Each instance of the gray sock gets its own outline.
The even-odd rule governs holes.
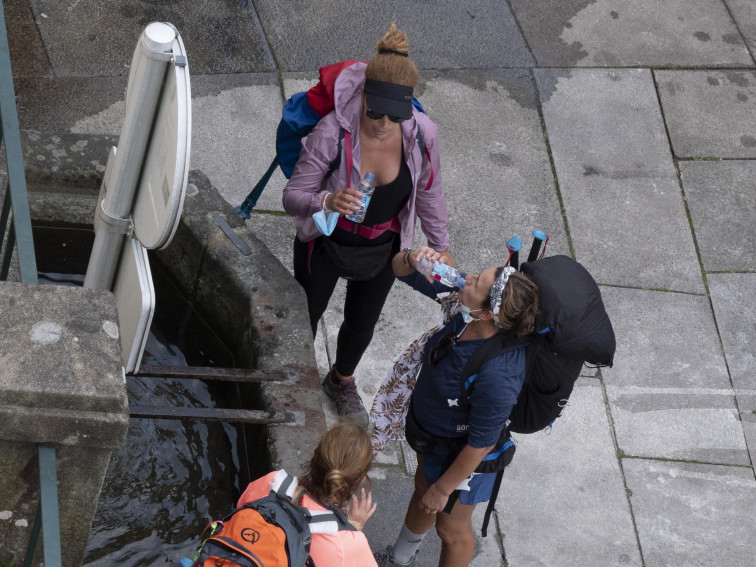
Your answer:
[[[394,561],[401,564],[409,564],[419,549],[421,543],[427,532],[423,534],[416,534],[409,530],[405,524],[402,529],[392,549],[392,553]]]

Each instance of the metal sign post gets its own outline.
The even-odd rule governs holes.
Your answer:
[[[85,288],[111,290],[124,238],[130,232],[129,223],[134,197],[166,73],[172,58],[171,50],[177,33],[173,27],[163,23],[151,23],[142,33],[133,57],[126,100],[126,111],[116,157],[108,161],[106,180],[110,180],[111,186],[103,187],[105,196],[95,214],[101,222],[96,222],[96,236],[84,283]]]
[[[95,241],[83,287],[115,291],[120,323],[120,333],[126,373],[138,371],[154,311],[154,292],[146,249],[163,248],[169,244],[178,226],[183,205],[189,166],[191,130],[191,96],[186,53],[180,35],[173,25],[166,23],[151,23],[142,33],[133,57],[126,98],[126,115],[118,146],[110,152],[95,214]]]
[[[191,101],[189,75],[183,42],[177,32],[173,48],[174,66],[168,73],[153,128],[153,133],[150,143],[132,212],[135,233],[143,246],[148,249],[161,249],[169,244],[179,224],[188,176],[191,139]]]

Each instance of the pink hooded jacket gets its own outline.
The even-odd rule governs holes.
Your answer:
[[[357,62],[341,71],[335,83],[334,90],[335,110],[321,119],[312,132],[302,140],[302,149],[293,173],[283,192],[283,207],[288,214],[293,216],[300,241],[307,242],[320,235],[311,215],[320,210],[324,192],[334,192],[346,187],[348,169],[343,148],[341,164],[325,182],[324,177],[338,150],[338,141],[341,128],[351,133],[353,166],[350,187],[358,187],[360,178],[360,158],[359,125],[362,111],[361,92],[365,79],[365,63]],[[442,189],[437,127],[427,116],[413,108],[413,117],[401,124],[405,158],[411,173],[413,188],[409,200],[398,216],[401,226],[401,248],[413,247],[416,220],[419,216],[422,230],[427,237],[429,246],[438,251],[449,249],[448,217]],[[416,140],[418,126],[422,131],[426,148],[430,156],[430,162]],[[427,188],[432,166],[433,174],[432,184]]]

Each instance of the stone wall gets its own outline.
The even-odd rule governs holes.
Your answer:
[[[53,445],[56,449],[56,455],[63,566],[80,566],[100,491],[112,451],[121,447],[128,428],[128,403],[122,371],[115,299],[109,292],[67,287],[32,285],[0,281],[0,451],[0,560],[0,566],[9,564],[13,556],[24,557],[39,501],[39,478],[38,444]],[[38,544],[35,565],[41,564],[41,539]]]

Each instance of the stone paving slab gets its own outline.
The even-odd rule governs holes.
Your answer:
[[[756,5],[750,0],[724,0],[727,5],[734,20],[744,38],[752,54],[756,53]]]
[[[676,293],[604,287],[602,291],[603,299],[612,320],[618,345],[613,368],[602,369],[619,448],[626,454],[677,459],[693,459],[711,462],[748,464],[748,456],[730,382],[711,310],[705,297]],[[695,333],[683,332],[695,328]]]
[[[510,70],[498,72],[470,71],[434,73],[425,84],[420,97],[429,115],[439,126],[443,186],[447,203],[452,252],[458,265],[465,271],[476,272],[493,265],[501,265],[505,260],[506,240],[517,234],[523,239],[524,261],[532,241],[531,230],[539,228],[550,234],[549,254],[569,253],[569,249],[539,115],[533,82],[527,72]]]
[[[275,131],[281,116],[281,94],[277,75],[260,73],[232,75],[201,75],[192,77],[192,148],[203,148],[192,152],[191,167],[203,171],[226,200],[234,206],[239,205],[265,171],[275,155]],[[20,122],[22,127],[43,131],[66,131],[90,134],[120,134],[125,111],[126,77],[109,78],[98,78],[19,81],[21,102]],[[281,194],[285,179],[278,169],[258,202],[257,209],[282,211]]]
[[[726,389],[640,388],[607,386],[606,390],[611,410],[618,447],[624,455],[739,465],[750,465],[750,460],[738,411],[734,403],[734,391]]]
[[[655,75],[667,126],[675,155],[681,158],[709,157],[730,158],[756,158],[756,71],[710,71],[657,71]]]
[[[14,81],[18,100],[19,121],[21,128],[53,133],[70,131],[79,133],[120,134],[124,116],[126,91],[128,78],[124,76],[117,77],[46,78],[18,79]]]
[[[246,222],[248,227],[270,250],[273,254],[293,276],[293,241],[296,231],[291,217],[284,215],[275,215],[263,213],[254,213]]]
[[[631,492],[631,500],[645,565],[684,565],[689,566],[734,565],[751,565],[756,552],[754,537],[753,509],[756,504],[756,482],[751,468],[663,462],[631,459],[623,459],[622,463],[628,488]]]
[[[600,381],[590,378],[578,379],[564,415],[557,420],[551,434],[514,435],[518,443],[516,456],[505,474],[496,508],[498,521],[502,531],[505,552],[509,567],[532,566],[578,565],[602,567],[609,565],[642,565],[622,476],[612,438]]]
[[[754,63],[737,28],[733,22],[723,2],[707,0],[637,0],[633,2],[620,2],[616,0],[548,0],[537,2],[525,0],[512,0],[511,5],[530,47],[540,66],[589,66],[612,67],[639,66],[722,66],[739,65],[752,67]]]
[[[487,68],[532,66],[534,62],[506,3],[495,0],[474,0],[463,3],[447,0],[434,1],[432,10],[422,9],[415,3],[392,0],[380,3],[351,2],[342,0],[325,3],[304,3],[291,0],[281,0],[276,2],[258,2],[256,7],[277,62],[283,71],[308,71],[339,60],[369,60],[375,53],[374,47],[392,20],[408,36],[411,57],[419,68]]]
[[[707,299],[703,296],[655,291],[602,287],[602,296],[613,325],[618,344],[613,367],[601,369],[606,386],[648,388],[681,388],[696,391],[732,389],[712,313]]]
[[[274,72],[275,65],[256,15],[247,2],[206,2],[202,0],[186,0],[180,3],[166,2],[143,2],[139,0],[121,0],[115,5],[97,0],[73,0],[65,2],[54,0],[30,0],[55,76],[91,76],[128,75],[133,53],[141,33],[148,24],[155,21],[171,22],[179,30],[186,48],[191,72],[199,74],[210,73]]]
[[[756,176],[756,161],[697,161],[679,163],[680,173],[697,242],[705,271],[756,270]]]
[[[226,200],[234,206],[241,204],[268,167],[275,156],[275,131],[280,120],[282,103],[279,84],[276,75],[260,75],[225,76],[203,76],[193,80],[193,88],[197,85],[193,95],[193,147],[203,148],[203,152],[192,152],[192,166],[204,171]],[[256,209],[281,211],[281,192],[286,180],[278,168],[258,201]]]
[[[32,11],[27,0],[5,0],[2,6],[5,18],[14,79],[22,77],[48,76],[51,72],[51,67]]]
[[[753,456],[756,455],[756,411],[751,410],[741,412],[741,418],[743,425],[747,445],[749,449],[749,452],[752,457],[751,462],[753,463],[754,459]],[[752,404],[751,407],[756,407]]]
[[[680,291],[703,292],[700,271],[651,75],[648,70],[552,70],[536,69],[535,73],[542,101],[544,118],[576,255],[599,283],[670,289]]]
[[[756,350],[753,346],[756,342],[756,273],[732,274],[711,274],[707,277],[713,306],[724,351],[732,381],[736,389],[756,391]],[[756,409],[756,405],[752,405],[748,409]]]

